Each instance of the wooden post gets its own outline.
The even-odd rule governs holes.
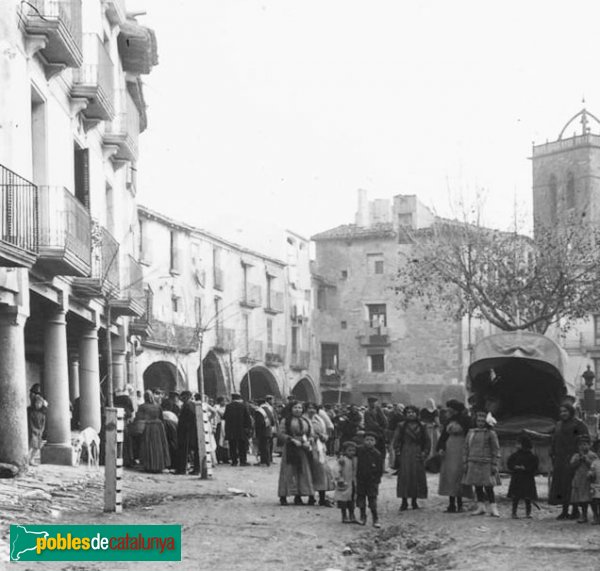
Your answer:
[[[104,512],[122,513],[122,491],[123,453],[124,431],[124,409],[108,407],[105,410],[105,469]]]
[[[200,475],[201,479],[207,479],[212,476],[212,464],[210,438],[211,429],[205,405],[200,402],[195,402],[196,423],[197,429],[198,451],[200,466]]]

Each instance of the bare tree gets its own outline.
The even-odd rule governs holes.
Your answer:
[[[484,319],[504,331],[529,330],[543,333],[554,323],[566,331],[575,320],[587,318],[592,313],[600,310],[600,230],[585,222],[585,214],[576,219],[572,217],[554,226],[536,225],[535,237],[485,228],[478,223],[437,218],[431,227],[418,230],[406,229],[401,239],[407,245],[401,248],[400,268],[395,285],[400,305],[405,308],[417,300],[428,310],[434,310],[454,319],[470,316]]]

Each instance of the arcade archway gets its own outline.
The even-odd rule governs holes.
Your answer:
[[[263,398],[267,395],[272,395],[276,398],[281,399],[281,394],[276,379],[271,371],[265,367],[257,366],[249,370],[244,376],[240,384],[240,393],[245,400],[255,400],[259,398]]]
[[[291,395],[297,400],[305,402],[316,402],[317,398],[314,388],[311,382],[308,378],[304,377],[298,381],[292,390]]]
[[[166,361],[160,361],[150,364],[143,374],[144,389],[149,390],[160,389],[166,392],[175,391],[180,387],[185,387],[185,380],[180,372],[178,372],[174,364]]]
[[[210,351],[203,360],[202,364],[204,381],[204,394],[210,398],[215,399],[220,396],[227,396],[228,392],[225,381],[225,378],[221,364],[216,354],[212,351]]]

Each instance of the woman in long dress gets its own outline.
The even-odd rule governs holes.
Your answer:
[[[144,429],[141,440],[140,453],[140,459],[142,464],[147,472],[161,472],[168,467],[171,463],[168,444],[163,423],[163,412],[159,404],[155,403],[154,394],[148,390],[144,394],[144,403],[139,406],[136,416],[136,420],[144,421]]]
[[[312,455],[310,440],[312,436],[311,422],[303,414],[303,405],[299,402],[291,402],[290,414],[281,421],[279,439],[283,446],[279,477],[278,492],[281,505],[287,505],[287,496],[294,496],[294,505],[303,505],[302,496],[314,497],[314,490],[311,467]]]
[[[406,419],[397,426],[394,436],[394,447],[398,469],[397,478],[397,497],[402,499],[400,511],[408,510],[408,498],[411,498],[413,509],[419,509],[417,499],[427,499],[427,483],[424,462],[431,445],[426,427],[418,418],[418,411],[417,407],[410,405],[405,408],[404,413]]]
[[[431,444],[430,450],[428,453],[428,458],[434,455],[437,446],[440,424],[440,414],[433,398],[427,399],[427,405],[420,412],[420,421],[426,426]]]
[[[446,404],[448,418],[437,444],[437,450],[442,459],[440,472],[438,494],[449,497],[449,503],[446,512],[451,513],[463,512],[463,497],[473,498],[472,489],[462,483],[464,470],[463,457],[464,442],[471,423],[464,404],[457,400],[451,399]]]
[[[335,489],[334,483],[330,468],[327,463],[326,450],[326,443],[328,439],[327,428],[326,424],[317,411],[317,405],[309,402],[306,407],[307,418],[311,421],[312,436],[311,441],[312,461],[311,465],[313,482],[314,489],[319,493],[319,506],[331,507],[333,505],[326,499],[326,492]],[[309,505],[314,505],[316,502],[314,496],[308,499]]]

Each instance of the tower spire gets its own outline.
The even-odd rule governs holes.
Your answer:
[[[582,97],[582,101],[583,107],[581,114],[581,119],[580,121],[582,125],[582,134],[584,135],[590,132],[590,128],[588,126],[587,109],[586,111],[585,104],[585,97]]]

